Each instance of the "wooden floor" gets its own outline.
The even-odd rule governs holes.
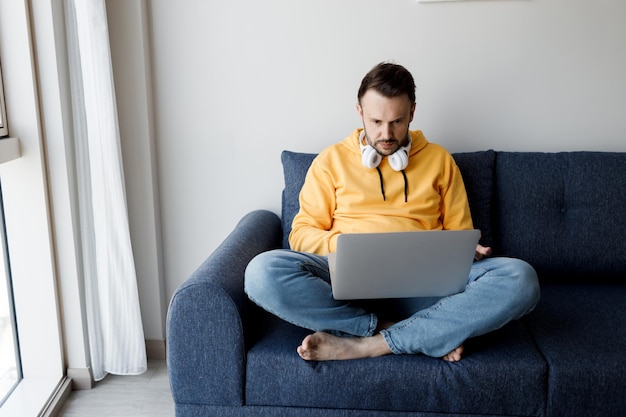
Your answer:
[[[137,376],[124,376],[108,375],[101,381],[96,383],[95,389],[72,391],[68,399],[58,415],[60,417],[107,417],[111,416],[120,417],[174,417],[174,406],[170,390],[165,361],[149,360],[147,373]]]

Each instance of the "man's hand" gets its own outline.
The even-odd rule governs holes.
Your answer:
[[[478,261],[490,256],[491,256],[492,252],[492,250],[490,247],[486,247],[479,244],[478,244],[476,248],[475,255],[474,259]]]

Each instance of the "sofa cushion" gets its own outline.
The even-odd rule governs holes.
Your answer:
[[[626,315],[626,285],[562,285],[554,284],[542,286],[542,300],[535,310],[526,320],[537,347],[543,355],[549,366],[547,416],[565,416],[598,417],[624,415],[626,408],[626,397],[623,392],[626,385],[626,363],[623,358],[626,345],[626,323],[623,319]]]
[[[288,238],[291,231],[291,227],[293,219],[299,210],[299,194],[310,166],[317,154],[291,152],[289,151],[282,151],[281,158],[283,169],[285,185],[282,194],[282,208],[281,217],[283,232],[283,248],[289,248]]]
[[[501,254],[526,260],[536,268],[542,281],[605,281],[622,282],[626,277],[626,218],[623,211],[626,206],[626,153],[575,152],[571,153],[516,153],[498,152],[496,160],[496,172],[497,224]]]
[[[452,154],[463,176],[474,223],[474,227],[482,231],[481,243],[487,246],[494,246],[492,211],[492,206],[494,186],[495,152],[491,150],[477,152]],[[308,169],[316,154],[283,151],[281,157],[283,168],[285,185],[282,196],[283,248],[289,248],[288,238],[293,220],[299,209],[299,194],[307,173]]]
[[[440,413],[507,415],[540,415],[544,408],[547,376],[545,363],[534,347],[527,331],[520,322],[514,322],[487,336],[467,341],[464,359],[454,364],[421,355],[395,355],[359,360],[320,362],[306,362],[297,355],[296,348],[308,332],[277,319],[248,352],[246,382],[246,405],[355,409],[363,410],[416,411]]]
[[[481,238],[480,243],[486,246],[493,247],[496,245],[495,238],[493,231],[493,195],[495,188],[495,163],[496,153],[492,150],[467,153],[456,153],[452,155],[461,172],[465,185],[473,221],[475,228],[481,230]]]

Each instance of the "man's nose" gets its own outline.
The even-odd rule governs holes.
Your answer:
[[[382,129],[382,132],[384,139],[391,139],[392,131],[391,127],[389,124],[385,124]]]

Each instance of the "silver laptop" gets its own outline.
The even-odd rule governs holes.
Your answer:
[[[480,230],[449,231],[440,231],[342,234],[338,237],[336,252],[328,255],[333,297],[339,300],[445,296],[461,292],[465,289],[469,273],[475,254],[476,246],[480,237]]]

